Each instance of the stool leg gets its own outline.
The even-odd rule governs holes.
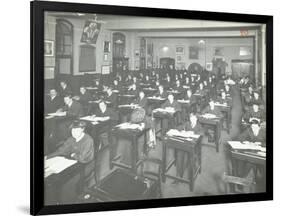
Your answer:
[[[189,172],[189,179],[190,183],[189,188],[190,186],[190,191],[193,192],[194,186],[194,154],[189,154],[190,161]]]

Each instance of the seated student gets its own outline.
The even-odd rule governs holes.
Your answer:
[[[166,80],[165,78],[162,82],[162,86],[163,84],[164,89],[166,89],[166,90],[171,88],[171,79],[169,75],[167,73]]]
[[[209,100],[209,104],[202,112],[202,114],[212,114],[218,117],[222,117],[223,116],[219,108],[215,106],[214,100],[212,98]]]
[[[180,80],[177,80],[175,86],[174,85],[173,90],[180,92],[183,92],[184,90],[180,82]]]
[[[82,121],[77,121],[77,120],[72,123],[70,127],[71,129],[71,137],[68,138],[60,148],[59,148],[53,153],[47,156],[47,158],[51,158],[57,156],[64,156],[77,160],[81,163],[87,163],[91,161],[93,159],[94,155],[94,145],[93,140],[89,135],[84,132],[86,125],[86,123]]]
[[[147,111],[147,98],[145,97],[145,93],[142,91],[139,92],[139,97],[135,100],[135,104],[136,103],[146,111]]]
[[[131,85],[133,84],[133,80],[131,74],[130,74],[124,79],[126,80],[124,80],[126,84]]]
[[[187,77],[186,75],[185,80],[183,84],[183,87],[188,88],[190,88],[190,80],[188,76]]]
[[[140,83],[136,76],[135,75],[132,80],[132,84],[135,84],[138,88]]]
[[[229,85],[225,85],[224,90],[226,94],[227,97],[231,97],[232,99],[233,92],[232,94],[232,90]]]
[[[243,100],[245,101],[243,101],[245,106],[249,106],[252,100],[253,96],[253,87],[250,85],[247,90],[244,94]]]
[[[190,104],[192,104],[196,102],[196,98],[195,97],[192,93],[192,90],[190,89],[189,88],[186,92],[186,93],[182,99],[185,100],[191,101],[190,102]]]
[[[250,76],[247,76],[244,78],[245,79],[240,82],[240,87],[243,89],[248,89],[248,88],[251,84],[249,77]]]
[[[121,92],[122,87],[118,80],[119,79],[114,79],[113,81],[113,85],[111,86],[113,90],[117,90],[117,91]]]
[[[65,111],[67,116],[72,117],[82,117],[84,114],[83,109],[80,103],[72,99],[72,95],[70,94],[68,94],[64,96],[64,100],[65,106],[58,111]]]
[[[112,109],[108,107],[105,101],[101,100],[99,103],[99,110],[98,108],[94,114],[98,117],[108,117],[113,121],[117,121],[118,119],[117,113],[112,110]]]
[[[88,102],[92,100],[92,96],[91,95],[86,89],[84,86],[81,86],[80,88],[79,101],[83,106],[88,105]]]
[[[192,134],[201,135],[203,135],[203,130],[201,126],[195,113],[193,112],[192,111],[189,115],[189,120],[188,122],[184,124],[184,128],[182,128],[186,131],[188,131]],[[177,151],[176,154],[176,175],[180,177],[181,178],[183,178],[184,170],[185,166],[183,165],[188,163],[185,160],[187,159],[186,156],[187,153],[181,151]],[[176,180],[172,183],[176,184],[179,182]]]
[[[147,84],[151,84],[152,82],[149,76],[147,74],[143,80],[143,83]]]
[[[142,83],[144,79],[144,75],[141,71],[139,74],[139,79]]]
[[[173,94],[169,94],[168,96],[168,100],[164,101],[166,102],[162,104],[162,108],[174,108],[175,111],[181,111],[181,107],[179,103],[175,100],[174,101],[174,97]]]
[[[96,117],[104,117],[110,119],[111,124],[103,126],[103,128],[99,130],[99,134],[97,134],[95,129],[93,129],[92,134],[94,134],[96,136],[100,136],[102,146],[108,146],[109,144],[109,136],[108,131],[110,131],[111,127],[112,126],[116,125],[118,120],[118,114],[108,107],[106,103],[103,100],[99,102],[99,109],[94,113]],[[101,147],[100,144],[99,147]]]
[[[65,81],[60,81],[60,85],[59,90],[60,96],[64,97],[66,95],[72,93],[72,90],[71,89]]]
[[[260,90],[256,90],[254,91],[253,92],[253,96],[251,102],[252,103],[253,103],[257,104],[263,108],[264,106],[264,102],[260,96],[259,91]]]
[[[128,93],[127,91],[128,94],[137,96],[138,94],[137,88],[136,84],[132,84],[128,89]]]
[[[238,140],[242,142],[259,142],[264,146],[266,145],[265,140],[266,142],[266,136],[265,129],[261,127],[260,123],[259,121],[254,119],[250,122],[251,126],[245,130],[242,134],[239,135]]]
[[[253,103],[249,110],[244,114],[243,119],[245,122],[249,123],[253,120],[256,120],[260,122],[261,124],[265,119],[265,113],[260,108],[258,104],[254,103]]]
[[[117,103],[117,98],[118,98],[116,93],[113,92],[111,87],[108,87],[107,92],[107,94],[105,99],[108,103],[109,102],[110,107],[114,108],[114,109],[116,108],[118,104]]]
[[[220,104],[224,104],[230,106],[232,106],[232,99],[231,98],[227,98],[226,95],[226,94],[223,90],[221,93],[221,96],[217,98],[217,100]]]
[[[165,91],[163,86],[161,85],[159,85],[158,90],[155,95],[156,97],[167,98],[168,95],[166,91]]]
[[[201,81],[199,84],[199,86],[196,92],[196,93],[201,95],[204,96],[206,95],[206,90],[204,89],[204,85]]]
[[[54,89],[50,89],[50,92],[46,99],[45,104],[45,113],[51,113],[55,112],[60,108],[62,104],[62,100],[58,95],[56,90]]]

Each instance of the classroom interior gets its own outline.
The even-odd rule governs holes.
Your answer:
[[[266,87],[265,24],[226,22],[167,18],[61,12],[45,12],[44,31],[44,74],[45,102],[44,106],[45,204],[49,205],[121,201],[199,196],[208,196],[238,193],[258,193],[266,190],[265,166],[266,162],[266,141],[265,137],[266,121]],[[79,128],[83,138],[77,136],[73,131]],[[67,159],[63,162],[59,160],[59,156]]]

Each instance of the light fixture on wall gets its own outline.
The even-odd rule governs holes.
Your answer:
[[[203,45],[205,45],[205,40],[202,40],[202,39],[198,41],[198,44]]]
[[[162,49],[165,53],[166,52],[169,50],[169,47],[165,45],[165,46],[162,47]]]

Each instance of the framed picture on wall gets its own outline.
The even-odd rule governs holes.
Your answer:
[[[176,46],[176,54],[180,54],[183,55],[184,53],[184,46]]]
[[[199,57],[199,47],[194,46],[190,46],[189,49],[189,59],[198,59]]]
[[[39,1],[32,1],[31,6],[31,26],[32,30],[31,87],[31,182],[31,215],[63,213],[177,206],[269,200],[273,198],[273,16],[223,13],[99,5]],[[169,81],[167,74],[171,74],[171,80],[178,79],[186,83],[182,88],[196,88],[203,81],[211,82],[209,103],[196,103],[188,113],[190,95],[184,95],[184,100],[180,100],[182,87]],[[222,47],[224,57],[231,65],[234,72],[226,81],[219,59],[210,76],[204,69],[211,70],[211,60],[220,53],[213,51],[217,47]],[[174,96],[182,109],[172,108],[166,98],[153,97],[158,87],[156,83],[157,79],[170,89],[168,93]],[[141,100],[135,100],[139,90],[148,95],[147,100],[158,105],[151,112],[153,116],[147,114]],[[250,48],[251,52],[255,54],[250,63],[240,58],[241,46]],[[170,124],[160,124],[160,140],[155,134],[157,122],[167,120]],[[142,75],[142,80],[138,88],[134,89],[138,81],[131,74]],[[108,85],[112,87],[113,96],[108,90],[108,97],[103,96]],[[247,28],[247,36],[240,36],[241,27]],[[81,40],[72,40],[80,28]],[[56,43],[56,60],[51,62],[49,56],[53,56]],[[200,40],[207,42],[199,54]],[[253,93],[249,89],[250,84],[254,88],[255,96],[247,97]],[[114,43],[110,44],[108,35],[113,35]],[[231,91],[226,87],[232,85]],[[157,69],[152,68],[159,63]],[[49,69],[50,65],[56,69]],[[245,76],[246,72],[252,76]],[[236,116],[243,116],[243,120]]]
[[[50,40],[44,40],[44,56],[50,57],[54,57],[54,41]]]

